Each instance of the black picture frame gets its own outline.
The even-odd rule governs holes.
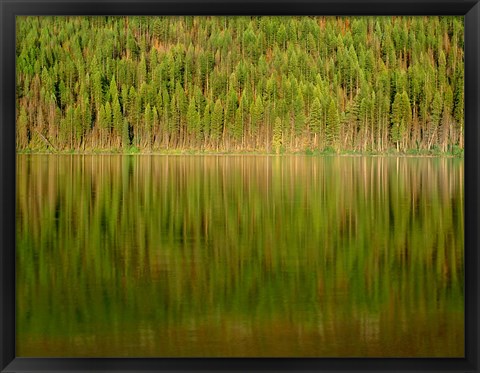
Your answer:
[[[480,5],[477,0],[300,0],[143,0],[139,1],[125,0],[49,0],[0,0],[0,220],[0,372],[31,372],[110,371],[132,372],[243,371],[254,372],[277,371],[368,372],[372,371],[419,372],[428,371],[479,372],[479,300],[478,271],[480,267],[478,249],[479,211],[478,207],[480,139],[478,128],[480,121],[479,71],[480,67]],[[15,174],[15,17],[19,15],[464,15],[465,21],[465,248],[465,358],[459,358],[272,358],[104,358],[15,358]]]

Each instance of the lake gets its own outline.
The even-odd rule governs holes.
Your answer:
[[[311,357],[403,357],[464,356],[464,163],[462,159],[396,157],[209,155],[202,156],[156,155],[17,155],[16,236],[17,288],[17,357],[70,357],[96,356],[103,357],[174,357],[197,356],[220,357]]]

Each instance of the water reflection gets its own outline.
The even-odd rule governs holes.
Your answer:
[[[358,157],[180,156],[17,156],[17,356],[463,356],[464,341],[463,161],[454,159]]]

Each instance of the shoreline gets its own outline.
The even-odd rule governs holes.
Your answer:
[[[456,154],[441,152],[436,153],[432,152],[407,153],[385,152],[314,152],[301,151],[295,152],[286,152],[278,153],[255,151],[244,151],[246,152],[236,151],[229,152],[223,151],[207,151],[189,150],[159,151],[123,151],[113,150],[91,151],[59,151],[55,152],[49,151],[20,151],[16,150],[16,155],[73,155],[124,156],[260,156],[283,157],[287,156],[318,157],[381,157],[404,158],[451,158],[464,159],[464,153]]]

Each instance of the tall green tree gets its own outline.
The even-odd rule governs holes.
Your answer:
[[[217,98],[211,117],[210,128],[210,136],[214,143],[217,148],[218,148],[221,137],[223,130],[223,109],[222,102]]]
[[[339,145],[340,127],[339,116],[336,103],[332,98],[328,107],[326,132],[328,145],[334,149],[338,151]]]
[[[318,138],[321,136],[323,128],[323,122],[322,107],[319,99],[315,98],[312,105],[311,109],[309,122],[310,130],[314,136],[314,146],[316,147],[319,142]]]

